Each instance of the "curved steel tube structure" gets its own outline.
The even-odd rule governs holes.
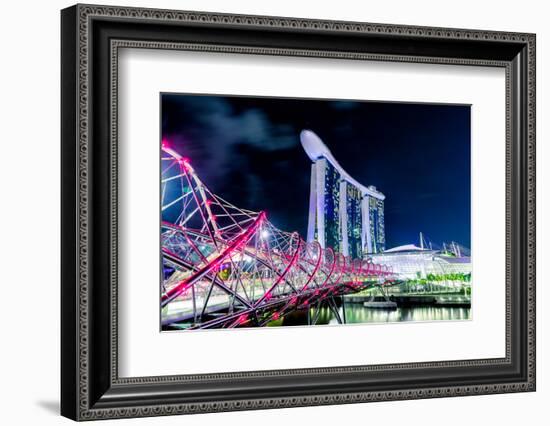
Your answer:
[[[323,249],[316,241],[307,243],[297,234],[279,230],[269,222],[265,212],[255,212],[236,207],[210,191],[199,178],[187,159],[162,142],[162,183],[161,204],[163,221],[161,227],[162,254],[161,303],[163,327],[175,324],[187,324],[187,328],[225,328],[249,326],[262,326],[298,309],[304,309],[328,299],[362,290],[370,286],[392,284],[393,273],[388,267],[359,259],[349,259],[329,248]]]

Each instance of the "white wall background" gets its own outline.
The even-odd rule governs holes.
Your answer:
[[[3,5],[1,17],[0,114],[0,317],[2,343],[0,347],[0,422],[7,425],[26,424],[69,424],[68,420],[58,416],[59,392],[59,178],[59,10],[72,2],[58,0],[12,2]],[[147,419],[108,421],[101,424],[170,424],[203,425],[215,424],[264,425],[296,424],[310,422],[319,425],[358,423],[424,425],[435,424],[460,425],[489,422],[494,425],[547,424],[548,413],[545,407],[550,399],[549,337],[550,321],[547,306],[549,292],[546,288],[550,250],[546,244],[549,238],[550,170],[544,166],[550,159],[550,151],[546,143],[550,128],[546,119],[550,113],[548,82],[550,74],[550,35],[544,1],[495,1],[463,0],[458,2],[390,0],[383,2],[291,0],[264,1],[242,0],[132,0],[102,1],[105,4],[332,19],[420,25],[533,32],[537,33],[538,180],[538,333],[538,391],[534,393],[379,403]]]

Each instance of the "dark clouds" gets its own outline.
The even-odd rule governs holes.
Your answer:
[[[260,107],[238,108],[229,100],[221,97],[193,96],[171,96],[163,95],[163,138],[169,140],[172,145],[189,158],[202,179],[214,192],[241,207],[256,210],[270,210],[267,199],[280,205],[287,204],[288,200],[281,190],[283,182],[296,171],[295,155],[287,159],[287,151],[300,152],[299,131],[290,124],[273,121]],[[277,219],[277,212],[270,212],[272,221]],[[307,201],[307,193],[297,195]],[[289,221],[299,227],[300,221]],[[286,220],[279,220],[281,226],[286,224]],[[266,175],[272,179],[265,179]],[[301,177],[307,180],[308,176]]]
[[[266,210],[271,221],[283,229],[296,230],[305,235],[310,181],[310,162],[299,143],[299,132],[305,128],[312,129],[322,138],[343,167],[360,182],[366,185],[373,184],[386,194],[386,225],[388,246],[415,242],[419,231],[423,231],[435,242],[454,240],[470,246],[470,112],[468,106],[458,106],[288,99],[163,94],[162,99],[162,136],[191,161],[203,181],[215,192],[236,205],[254,210]]]
[[[187,156],[199,161],[204,168],[213,179],[217,179],[232,171],[236,166],[235,161],[245,161],[246,159],[235,154],[249,146],[252,150],[272,152],[295,146],[299,143],[294,127],[284,124],[271,122],[267,115],[259,108],[253,108],[237,111],[232,107],[231,103],[223,98],[215,97],[187,96],[184,102],[166,95],[164,105],[163,127],[167,130],[165,136],[187,152]]]

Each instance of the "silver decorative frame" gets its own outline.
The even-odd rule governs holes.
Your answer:
[[[527,391],[535,391],[535,35],[527,34],[284,18],[82,5],[63,10],[63,38],[62,42],[64,75],[71,77],[64,81],[62,94],[64,119],[74,120],[71,126],[64,124],[62,146],[63,176],[74,180],[63,184],[63,212],[67,216],[74,214],[74,225],[63,225],[62,337],[62,414],[77,420],[209,412],[406,399]],[[118,378],[117,275],[117,168],[118,52],[120,48],[170,49],[281,56],[304,56],[328,58],[504,67],[506,71],[506,195],[507,201],[506,224],[506,358],[439,362],[358,366],[197,375],[126,378]],[[97,160],[91,161],[91,116],[95,100],[92,90],[98,90],[91,78],[93,53],[92,23],[108,21],[113,28],[117,22],[136,22],[154,25],[174,25],[195,27],[287,31],[298,36],[309,31],[331,35],[370,35],[442,42],[458,41],[505,44],[522,48],[525,73],[518,77],[518,60],[505,59],[466,58],[349,51],[218,44],[207,42],[152,41],[139,39],[110,37],[108,47],[108,82],[100,89],[109,91],[109,202],[100,206],[92,188],[96,184],[92,177]],[[382,390],[333,391],[248,398],[231,397],[226,399],[206,398],[171,400],[154,397],[156,389],[165,386],[190,384],[203,392],[202,385],[233,379],[301,378],[305,376],[333,378],[362,373],[437,370],[461,367],[509,367],[518,362],[513,351],[514,327],[524,327],[526,345],[520,348],[525,357],[518,368],[522,371],[515,379],[468,385],[404,386]],[[110,236],[105,247],[109,252],[109,296],[92,296],[92,264],[95,260],[91,249],[94,227],[90,225],[98,207],[108,211]],[[520,246],[526,261],[523,288],[525,311],[518,314],[512,307],[514,285],[520,285],[513,273],[512,260],[515,223],[511,215],[515,208],[524,213],[524,235]],[[522,130],[512,125],[513,109],[519,108],[526,138],[519,135],[524,152],[525,182],[517,182],[513,161],[517,155],[512,142]],[[107,317],[100,319],[105,331],[95,331],[99,313],[91,310],[98,302],[110,304]],[[110,349],[108,354],[96,354],[90,342],[106,340]],[[151,393],[151,399],[143,400],[135,396],[136,387]],[[513,190],[520,191],[524,205],[513,205]],[[518,315],[524,317],[525,324],[516,325]],[[518,106],[518,91],[524,91]],[[99,371],[102,378],[98,381],[94,377]],[[91,363],[91,357],[102,360]]]

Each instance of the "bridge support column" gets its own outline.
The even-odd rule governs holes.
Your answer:
[[[343,294],[341,297],[341,303],[342,309],[343,315],[342,313],[343,323],[346,324],[347,324],[346,312],[345,297]]]

